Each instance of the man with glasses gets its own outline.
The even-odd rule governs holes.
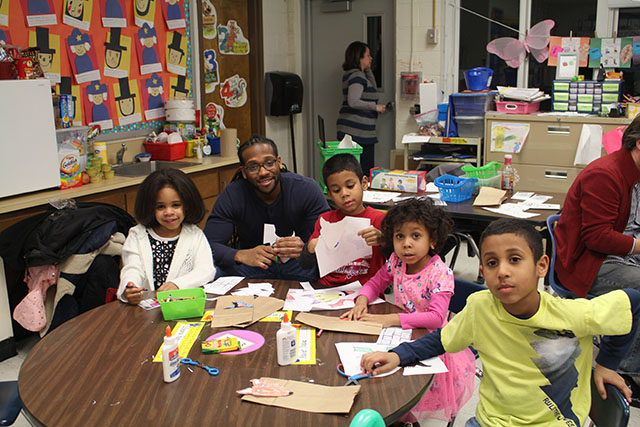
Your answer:
[[[218,271],[217,276],[234,275],[250,278],[261,278],[314,281],[318,278],[316,267],[306,270],[299,265],[297,260],[314,229],[315,222],[320,214],[330,209],[319,186],[314,180],[287,171],[283,165],[274,142],[266,137],[254,135],[237,149],[241,167],[237,178],[224,189],[218,198],[208,219],[204,230],[211,246]],[[279,237],[273,245],[264,244],[264,234],[269,225],[275,226],[275,232]]]

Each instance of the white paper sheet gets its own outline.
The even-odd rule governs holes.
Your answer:
[[[274,289],[272,283],[248,283],[248,287],[238,289],[237,291],[232,292],[232,295],[245,295],[264,296],[268,297],[274,293]]]
[[[284,306],[283,311],[293,310],[307,312],[313,310],[334,310],[345,309],[354,307],[354,300],[358,292],[362,286],[358,280],[349,284],[337,287],[313,290],[295,289],[289,289]],[[382,299],[378,298],[369,304],[375,304],[384,302]]]
[[[601,125],[583,124],[577,149],[574,160],[574,165],[587,165],[592,161],[600,157],[602,146],[602,137],[603,133]]]
[[[505,203],[496,208],[484,207],[482,208],[492,212],[501,214],[511,216],[518,218],[531,218],[540,215],[536,213],[532,213],[524,212],[521,207],[517,204]]]
[[[367,190],[363,192],[363,203],[385,203],[389,201],[394,200],[400,197],[401,193],[382,191]]]
[[[436,186],[434,182],[429,182],[427,184],[425,192],[430,193],[438,193],[439,191],[438,187]]]
[[[394,346],[383,345],[367,342],[344,342],[335,344],[338,353],[346,375],[349,376],[356,375],[362,372],[360,364],[363,354],[372,353],[376,351],[386,352]],[[398,367],[391,371],[377,376],[375,377],[382,377],[390,375],[401,369]]]
[[[540,195],[536,195],[517,203],[521,210],[525,211],[529,209],[543,209],[539,207],[544,205],[546,201],[552,199],[552,196]]]
[[[276,228],[274,224],[266,224],[265,222],[263,233],[263,243],[271,245],[275,244],[277,240],[281,237],[276,234]],[[290,258],[288,257],[280,257],[280,263],[286,263]],[[294,232],[292,236],[295,236],[295,232]]]
[[[448,369],[442,360],[438,356],[433,358],[427,359],[420,362],[414,366],[408,366],[404,368],[403,374],[404,376],[417,375],[423,375],[441,373],[448,372]]]
[[[241,281],[244,280],[244,277],[238,276],[228,276],[224,277],[221,277],[213,282],[208,283],[204,285],[204,289],[206,293],[221,295],[225,295],[227,293]]]
[[[319,271],[320,278],[351,262],[361,258],[371,257],[372,253],[372,247],[368,245],[362,237],[357,235],[359,231],[371,226],[371,222],[369,218],[363,218],[347,216],[339,222],[331,223],[322,218],[320,219],[321,229],[319,239],[315,250]]]
[[[404,342],[411,341],[412,333],[412,329],[403,329],[400,327],[390,327],[386,328],[383,328],[376,342],[377,344],[388,345],[394,347]]]
[[[301,287],[305,290],[314,290],[310,282],[300,282]]]
[[[524,192],[518,191],[512,196],[511,197],[512,200],[526,200],[532,197],[536,193],[532,192]]]

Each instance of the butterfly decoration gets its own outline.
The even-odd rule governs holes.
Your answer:
[[[513,68],[519,68],[528,51],[540,63],[544,62],[548,57],[549,53],[548,45],[550,40],[550,31],[555,25],[554,20],[549,19],[540,22],[531,27],[524,40],[520,40],[510,37],[504,37],[493,40],[486,47],[487,51],[496,55],[505,60],[508,65]]]

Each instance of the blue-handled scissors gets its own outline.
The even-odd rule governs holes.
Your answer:
[[[359,384],[358,380],[362,379],[369,378],[373,375],[367,374],[363,372],[350,376],[345,375],[343,364],[339,364],[337,367],[337,370],[339,374],[345,377],[347,377],[348,381],[344,384],[345,386],[352,385],[359,385]]]
[[[202,364],[198,361],[193,361],[192,359],[188,358],[181,358],[180,363],[189,365],[193,365],[201,368],[207,371],[210,375],[215,376],[219,374],[219,370],[216,368],[212,368],[208,366]]]

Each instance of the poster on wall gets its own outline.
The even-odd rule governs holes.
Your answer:
[[[134,21],[136,26],[143,27],[146,23],[149,27],[153,27],[155,18],[156,10],[156,0],[133,0],[134,6],[134,14],[135,18]]]
[[[170,99],[176,99],[176,100],[188,98],[191,86],[191,81],[184,76],[179,75],[176,77],[170,77],[170,89],[171,87],[170,95]]]
[[[527,138],[530,128],[530,123],[493,122],[491,129],[491,143],[490,148],[492,152],[519,153]]]
[[[558,55],[561,53],[578,55],[579,60],[579,67],[585,67],[588,65],[589,43],[590,39],[587,37],[554,37],[550,37],[548,65],[551,66],[557,66]]]
[[[183,0],[160,0],[162,5],[161,7],[163,12],[164,17],[168,28],[171,30],[182,28],[186,28],[186,22],[184,14]]]
[[[217,28],[216,30],[217,20],[217,13],[215,8],[211,0],[202,0],[202,16],[203,38],[208,40],[215,39],[217,34]]]
[[[205,89],[205,93],[213,93],[216,87],[219,83],[218,63],[216,59],[216,54],[215,50],[211,49],[207,49],[203,51],[204,63],[204,73]]]
[[[48,27],[36,27],[34,31],[29,31],[29,47],[37,47],[39,51],[38,55],[40,66],[44,73],[46,78],[53,83],[60,83],[61,74],[60,61],[60,36],[55,34],[50,34]]]
[[[167,41],[166,51],[167,65],[167,70],[172,73],[180,75],[186,75],[187,58],[185,54],[187,47],[187,41],[180,32],[176,31],[167,33],[166,41]]]
[[[104,68],[103,72],[105,76],[119,78],[128,77],[129,75],[131,60],[131,37],[121,36],[121,28],[117,27],[113,27],[109,32],[105,43]]]
[[[98,81],[92,81],[85,89],[86,96],[84,100],[85,112],[89,125],[100,125],[102,129],[109,129],[113,128],[113,123],[111,109],[109,103],[109,97],[107,85]]]
[[[230,55],[247,55],[250,51],[249,41],[244,36],[242,30],[235,20],[228,20],[227,25],[226,26],[220,25],[218,26],[219,50],[221,54]]]
[[[140,74],[142,75],[151,74],[155,72],[162,72],[163,68],[160,59],[156,29],[149,26],[145,23],[137,33],[138,40],[137,47],[137,55],[140,66]]]
[[[129,80],[127,77],[118,79],[118,83],[113,85],[118,121],[120,125],[128,125],[142,121],[141,109],[140,106],[140,98],[138,90],[138,85],[136,80]]]
[[[150,78],[143,80],[145,89],[144,95],[142,97],[145,111],[144,112],[146,120],[152,120],[166,117],[165,116],[164,99],[165,101],[164,92],[164,84],[162,79],[155,73],[150,76]]]
[[[97,66],[97,59],[94,47],[91,37],[88,33],[82,33],[79,29],[74,28],[71,34],[67,39],[67,43],[69,54],[69,58],[76,81],[79,84],[91,81],[95,81],[100,79],[100,72]]]
[[[0,2],[0,26],[9,26],[9,4],[11,0],[4,0]]]
[[[630,68],[633,55],[633,38],[629,37],[624,37],[620,38],[591,38],[590,42],[589,57],[589,68],[599,68],[601,64],[606,68],[612,68],[616,67],[623,68]]]
[[[64,4],[63,21],[64,24],[81,29],[89,32],[91,23],[93,0],[65,0]]]
[[[125,13],[125,5],[124,0],[100,0],[100,14],[103,27],[114,27],[123,28],[127,27],[127,21]]]
[[[224,123],[224,108],[221,106],[210,101],[206,106],[205,110],[207,118],[209,121],[209,125],[218,130],[223,129],[226,127]],[[214,136],[219,136],[218,134]]]
[[[27,26],[30,27],[40,26],[57,25],[57,18],[53,0],[21,0],[21,4],[24,16],[25,16]]]
[[[242,107],[247,102],[247,81],[237,74],[226,79],[220,88],[220,95],[223,99],[226,106],[234,108]]]

